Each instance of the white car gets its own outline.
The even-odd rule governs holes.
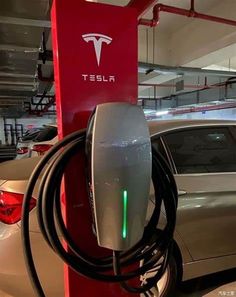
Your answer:
[[[29,153],[29,146],[30,144],[37,136],[43,128],[39,127],[40,128],[34,128],[26,131],[26,132],[23,137],[21,137],[18,139],[16,148],[17,150],[17,154],[16,159],[20,159],[28,157]]]
[[[161,297],[175,297],[174,288],[180,281],[184,281],[236,267],[236,198],[236,121],[208,120],[176,120],[174,121],[157,121],[149,122],[149,126],[153,147],[158,150],[169,165],[174,175],[178,189],[178,203],[177,220],[172,258],[165,273],[157,285]],[[29,176],[41,157],[24,159],[0,163],[0,290],[15,297],[33,297],[34,294],[26,271],[21,242],[21,207]],[[33,253],[40,279],[47,296],[54,297],[64,297],[63,284],[63,263],[52,251],[44,240],[38,225],[36,212],[38,192],[37,185],[30,203],[30,231]],[[152,187],[150,193],[149,207],[147,217],[151,215],[154,204],[154,192]],[[152,276],[152,270],[143,276],[144,280]],[[163,212],[160,219],[165,223],[165,217]],[[74,204],[75,209],[79,204]],[[92,296],[89,292],[87,296]]]
[[[17,147],[17,154],[16,159],[20,159],[43,155],[43,154],[51,148],[58,140],[57,125],[55,124],[51,124],[49,125],[45,125],[44,128],[34,131],[27,136],[23,137],[21,141],[18,142]]]

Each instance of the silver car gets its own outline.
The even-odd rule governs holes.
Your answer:
[[[148,122],[154,148],[158,150],[167,161],[174,174],[178,188],[179,196],[174,251],[169,265],[164,275],[157,285],[163,296],[173,296],[172,292],[177,282],[187,280],[236,267],[236,165],[236,121],[200,120],[174,121],[164,121]],[[38,158],[10,161],[0,165],[1,192],[0,205],[0,290],[18,297],[34,296],[26,272],[23,259],[20,235],[20,212],[23,195],[27,184],[27,180],[36,163],[38,162]],[[63,296],[63,264],[52,252],[43,240],[36,221],[36,214],[35,210],[37,195],[37,188],[32,198],[30,220],[31,240],[38,271],[47,295],[54,297]],[[150,200],[147,219],[153,208],[153,186],[150,195]],[[163,212],[161,219],[161,226],[165,221],[165,216]],[[152,274],[152,270],[142,278],[149,278]]]

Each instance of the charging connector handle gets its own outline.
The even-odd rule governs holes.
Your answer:
[[[126,291],[136,293],[143,293],[151,289],[158,281],[162,276],[168,264],[168,260],[171,253],[173,239],[173,235],[176,221],[177,197],[177,191],[174,178],[167,164],[157,151],[153,150],[152,178],[155,191],[155,207],[152,215],[144,231],[142,239],[134,246],[127,251],[119,252],[114,251],[112,256],[101,258],[95,258],[87,254],[74,242],[67,229],[64,222],[61,209],[60,192],[62,179],[67,165],[70,159],[85,147],[85,130],[81,130],[70,134],[51,148],[38,164],[31,175],[24,198],[22,210],[22,241],[25,260],[27,269],[35,292],[38,297],[46,297],[42,287],[36,270],[32,253],[29,231],[29,206],[33,191],[40,175],[43,173],[39,187],[39,193],[37,205],[37,210],[38,222],[42,233],[50,248],[59,255],[61,259],[75,271],[81,275],[95,280],[109,282],[120,283]],[[134,278],[139,277],[155,266],[162,260],[159,268],[154,276],[146,281],[147,283],[139,287],[133,287],[127,282]],[[166,225],[164,229],[157,232],[156,227],[157,229],[162,201],[164,206],[166,214]],[[70,250],[69,253],[64,246],[59,237],[57,225]],[[139,263],[143,260],[144,264],[140,267]]]

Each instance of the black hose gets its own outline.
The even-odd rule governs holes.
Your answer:
[[[152,153],[153,157],[152,178],[155,191],[155,205],[153,213],[148,223],[145,228],[142,239],[134,246],[128,250],[123,252],[113,251],[113,256],[100,258],[96,258],[89,255],[84,251],[74,242],[65,225],[62,214],[61,207],[60,194],[61,182],[68,163],[70,159],[85,147],[85,130],[70,134],[51,148],[38,164],[30,177],[27,189],[24,198],[22,210],[22,241],[25,260],[27,269],[35,292],[38,297],[46,297],[36,271],[32,254],[29,232],[29,205],[35,185],[41,174],[41,180],[39,186],[39,192],[37,206],[37,216],[40,229],[49,247],[53,249],[61,258],[65,263],[78,273],[92,279],[108,282],[119,282],[123,288],[129,292],[136,293],[143,293],[151,289],[158,281],[162,276],[168,264],[168,260],[171,252],[174,231],[176,219],[177,197],[177,190],[174,178],[167,164],[158,152],[153,149]],[[146,283],[139,287],[133,287],[127,282],[134,278],[139,277],[157,265],[161,259],[161,264],[154,277],[148,279]],[[165,210],[166,222],[164,229],[157,232],[157,227],[159,220],[162,202]],[[70,250],[70,253],[66,250],[62,243],[58,233],[60,231]],[[143,265],[139,265],[142,260]]]

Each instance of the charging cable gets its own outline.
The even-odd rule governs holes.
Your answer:
[[[151,217],[144,230],[142,239],[130,249],[126,251],[113,251],[113,255],[108,257],[98,258],[93,257],[85,253],[74,241],[68,231],[65,224],[62,213],[60,196],[62,179],[68,163],[72,157],[85,149],[86,134],[86,130],[80,130],[69,135],[52,147],[43,157],[35,168],[30,178],[24,198],[22,210],[22,223],[21,227],[23,250],[26,265],[31,282],[37,296],[40,297],[46,297],[36,271],[31,246],[29,228],[29,221],[30,201],[36,184],[40,177],[37,205],[37,217],[39,226],[44,238],[51,249],[72,269],[79,274],[92,279],[100,281],[118,283],[127,291],[133,293],[145,293],[155,286],[165,272],[172,251],[173,237],[176,221],[177,199],[177,189],[173,175],[166,162],[160,154],[153,148],[152,151],[152,179],[155,191],[155,206]],[[135,287],[130,284],[129,280],[142,276],[154,267],[157,267],[155,275],[147,280],[142,285]],[[162,204],[165,210],[166,222],[164,229],[157,231],[157,226],[159,221]],[[61,240],[65,241],[70,250],[68,253]]]

